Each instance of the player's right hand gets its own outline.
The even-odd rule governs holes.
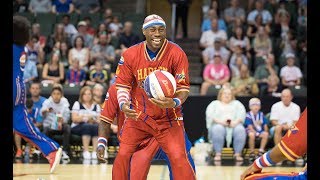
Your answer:
[[[98,146],[96,151],[97,153],[96,152],[97,158],[98,160],[103,163],[106,163],[108,161],[104,158],[105,148],[102,146]]]
[[[134,119],[136,119],[138,115],[135,110],[131,109],[130,110],[130,106],[131,102],[129,101],[128,101],[122,105],[122,110],[125,114],[127,117]]]

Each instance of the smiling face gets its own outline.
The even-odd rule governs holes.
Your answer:
[[[160,25],[155,25],[150,27],[149,27],[143,30],[143,33],[146,38],[147,46],[150,50],[154,52],[161,48],[163,44],[165,39],[166,39],[166,29],[164,26]]]

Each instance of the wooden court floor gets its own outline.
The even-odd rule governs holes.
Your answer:
[[[57,167],[57,171],[51,175],[49,172],[49,164],[25,164],[13,164],[13,173],[15,177],[12,178],[15,180],[111,180],[112,164],[61,164]],[[197,177],[198,180],[238,180],[242,172],[245,170],[246,166],[218,166],[196,165]],[[169,173],[168,169],[166,165],[152,165],[149,172],[148,176],[148,180],[169,180]],[[273,172],[299,172],[303,167],[270,167],[264,170],[266,172],[272,171]]]

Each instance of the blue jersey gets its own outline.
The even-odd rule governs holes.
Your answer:
[[[23,73],[25,64],[27,57],[24,48],[24,46],[20,46],[13,44],[13,101],[14,107],[15,107],[19,105],[23,105],[25,104],[26,96],[26,91],[25,84],[23,80]]]

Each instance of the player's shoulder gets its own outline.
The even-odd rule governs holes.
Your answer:
[[[123,53],[119,62],[119,65],[123,64],[124,61],[132,61],[136,56],[137,58],[137,56],[143,47],[144,46],[144,42],[139,42],[141,43],[138,43],[130,47],[124,52]]]

